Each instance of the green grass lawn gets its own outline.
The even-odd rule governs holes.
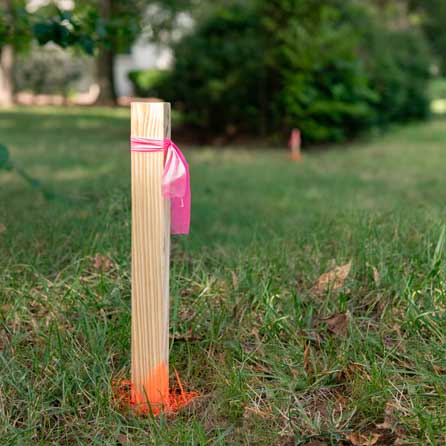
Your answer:
[[[129,115],[125,109],[18,109],[0,114],[0,141],[8,144],[13,160],[56,192],[73,199],[47,201],[12,172],[0,173],[0,445],[341,445],[393,444],[444,445],[446,441],[446,262],[444,253],[446,213],[446,123],[442,119],[398,129],[371,141],[307,153],[302,164],[289,163],[285,150],[184,148],[191,166],[193,202],[191,236],[173,239],[171,294],[171,362],[191,390],[198,390],[202,396],[175,417],[143,418],[121,411],[113,397],[112,380],[130,377],[130,212]],[[352,269],[342,286],[317,287],[320,275],[352,260]],[[93,265],[97,253],[110,259],[112,267],[102,271]]]

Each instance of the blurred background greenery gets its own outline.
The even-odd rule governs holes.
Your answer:
[[[442,0],[273,0],[128,0],[124,2],[115,0],[3,0],[0,7],[0,104],[7,105],[15,100],[26,101],[25,91],[33,97],[44,94],[62,96],[61,102],[68,102],[84,90],[85,103],[110,104],[129,103],[121,99],[117,81],[118,72],[131,82],[131,92],[126,96],[155,97],[170,101],[181,115],[181,123],[191,133],[205,139],[220,137],[229,141],[239,136],[285,136],[294,127],[300,128],[305,143],[346,141],[365,131],[386,128],[391,124],[426,118],[432,112],[445,113],[446,37],[443,28],[446,21],[446,2]],[[137,42],[149,44],[158,50],[152,57],[155,61],[139,60],[139,69],[127,69],[118,58],[129,53]],[[156,60],[166,49],[170,59],[161,68]],[[97,94],[85,95],[93,83],[97,86]]]

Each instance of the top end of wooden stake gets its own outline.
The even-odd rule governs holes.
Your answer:
[[[135,137],[142,137],[158,139],[170,138],[171,136],[170,128],[171,110],[170,103],[166,102],[131,102],[131,135]]]

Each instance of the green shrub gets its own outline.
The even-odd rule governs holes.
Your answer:
[[[207,20],[199,25],[195,31],[180,41],[175,47],[175,63],[171,77],[163,91],[163,98],[174,101],[182,111],[188,123],[202,129],[209,129],[214,132],[257,131],[261,121],[262,101],[264,101],[262,84],[264,75],[263,51],[259,31],[260,26],[257,15],[250,9],[238,6],[226,9],[219,9]]]
[[[298,127],[302,132],[305,141],[341,141],[354,136],[361,131],[376,125],[383,126],[391,122],[425,117],[429,111],[428,89],[429,71],[428,51],[421,36],[411,30],[395,31],[385,28],[373,14],[360,3],[353,1],[329,0],[322,2],[315,0],[271,0],[248,6],[238,4],[218,9],[175,46],[175,62],[170,78],[165,80],[165,88],[161,89],[164,98],[175,102],[184,113],[185,123],[216,133],[251,132],[288,133],[291,128]]]
[[[34,46],[31,52],[19,55],[15,64],[14,71],[15,88],[19,91],[31,91],[36,94],[61,94],[66,96],[72,91],[76,90],[78,86],[82,81],[85,76],[85,67],[88,62],[85,58],[77,57],[71,53],[55,46],[42,47]]]
[[[363,61],[356,55],[360,35],[354,28],[330,2],[275,0],[268,1],[262,10],[264,25],[269,35],[274,36],[269,40],[268,52],[271,56],[270,71],[274,78],[280,79],[272,98],[275,107],[273,121],[277,130],[284,124],[285,128],[299,127],[306,141],[342,141],[370,125],[374,115],[372,104],[378,100],[370,88]]]
[[[134,91],[137,96],[144,97],[160,97],[160,86],[165,83],[167,75],[166,70],[154,69],[147,69],[145,70],[133,70],[128,73],[128,77],[131,82],[133,86]]]
[[[412,31],[392,31],[386,30],[381,27],[372,25],[364,31],[363,40],[363,50],[366,55],[366,64],[371,86],[378,96],[378,100],[375,105],[378,125],[384,126],[392,122],[402,122],[413,119],[425,118],[429,113],[430,102],[429,93],[430,66],[429,51],[422,38]]]

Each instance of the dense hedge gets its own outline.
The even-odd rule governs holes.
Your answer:
[[[325,141],[331,140],[341,141],[351,136],[369,125],[373,119],[373,111],[372,104],[378,99],[370,87],[364,65],[358,56],[359,36],[350,20],[346,19],[339,8],[334,8],[329,2],[307,1],[271,0],[261,8],[261,13],[264,18],[263,27],[271,38],[267,42],[267,51],[271,59],[268,68],[271,77],[280,81],[271,91],[271,97],[275,108],[272,115],[273,130],[282,128],[299,127],[306,140]]]
[[[390,30],[383,26],[372,12],[354,1],[342,0],[268,0],[217,9],[174,47],[175,61],[171,74],[157,85],[157,91],[183,111],[185,121],[192,126],[215,133],[287,133],[292,126],[300,128],[306,141],[342,141],[367,128],[426,116],[429,111],[428,89],[429,69],[428,53],[421,36],[412,30]]]
[[[365,33],[365,41],[367,45],[368,56],[366,64],[369,75],[370,83],[378,98],[375,107],[377,118],[377,124],[382,126],[392,122],[403,122],[408,120],[425,118],[429,114],[430,106],[429,84],[430,76],[430,63],[429,50],[422,37],[411,31],[386,31],[378,28]]]
[[[187,36],[175,46],[175,64],[169,81],[164,90],[164,97],[174,102],[181,108],[188,123],[213,132],[257,131],[262,122],[262,111],[266,113],[265,70],[262,37],[259,33],[260,21],[256,12],[240,6],[236,6],[228,9],[221,9],[198,27],[194,33]]]

